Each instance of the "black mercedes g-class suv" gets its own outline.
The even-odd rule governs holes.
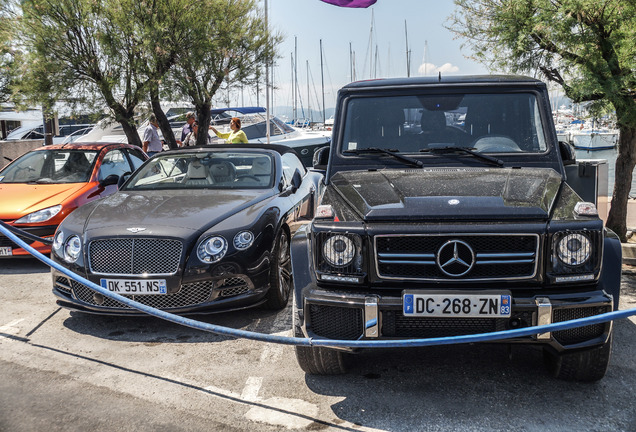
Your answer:
[[[621,248],[617,235],[605,228],[593,202],[584,202],[567,182],[565,165],[576,163],[572,147],[557,140],[545,83],[521,76],[473,76],[371,80],[351,83],[339,91],[331,146],[315,153],[315,168],[325,170],[324,189],[315,219],[295,234],[291,248],[294,283],[293,317],[295,336],[317,339],[360,340],[411,339],[476,334],[554,323],[610,312],[618,306],[621,271]],[[535,344],[543,348],[549,369],[558,378],[591,382],[603,378],[611,355],[612,322],[507,339],[501,342]],[[295,350],[299,364],[309,374],[344,373],[346,349],[298,346]]]

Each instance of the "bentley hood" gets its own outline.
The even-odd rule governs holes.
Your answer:
[[[87,216],[85,231],[91,232],[91,236],[121,234],[128,234],[128,229],[137,230],[153,236],[187,236],[191,233],[205,230],[248,207],[267,202],[271,195],[261,190],[234,190],[230,191],[208,190],[192,190],[186,191],[179,190],[168,193],[164,191],[153,191],[135,192],[121,191],[97,202],[88,215],[76,214],[79,218]]]
[[[425,169],[350,171],[339,172],[331,178],[331,185],[346,203],[364,220],[435,220],[534,219],[547,220],[563,179],[553,169],[539,168],[493,168],[475,169],[465,168]]]

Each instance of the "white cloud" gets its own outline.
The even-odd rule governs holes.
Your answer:
[[[419,66],[418,71],[419,75],[436,75],[440,72],[443,74],[453,74],[459,72],[459,67],[455,66],[450,63],[446,63],[440,66],[436,66],[435,64],[429,63],[424,63]]]

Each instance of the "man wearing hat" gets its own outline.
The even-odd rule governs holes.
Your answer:
[[[195,114],[192,112],[187,112],[186,115],[186,123],[183,127],[182,129],[181,140],[179,141],[183,142],[188,134],[193,131],[192,125],[195,121]]]

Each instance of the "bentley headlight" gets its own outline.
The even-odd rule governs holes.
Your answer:
[[[48,220],[52,218],[59,213],[62,208],[61,204],[40,210],[29,214],[15,221],[15,224],[36,223],[43,222]]]
[[[576,233],[577,234],[568,234],[559,240],[557,247],[557,253],[560,260],[565,264],[571,266],[577,266],[583,264],[589,259],[591,252],[591,242],[585,235]]]
[[[74,236],[69,237],[66,242],[64,246],[64,258],[67,262],[72,263],[76,262],[79,257],[81,253],[82,248],[81,239],[76,235],[72,235]]]
[[[244,250],[250,247],[253,243],[255,237],[253,233],[249,231],[243,231],[236,234],[234,238],[234,245],[236,249],[240,250]]]
[[[54,250],[58,251],[62,248],[63,244],[64,236],[63,232],[60,230],[55,234],[54,238],[53,243],[52,245]]]
[[[223,257],[227,251],[228,245],[226,241],[223,237],[217,236],[213,236],[200,243],[197,252],[198,257],[202,262],[209,263],[213,263],[218,261],[223,258]]]
[[[323,245],[323,255],[326,261],[331,265],[337,267],[343,267],[349,265],[355,256],[356,252],[356,247],[351,239],[342,235],[335,235],[328,238]]]

